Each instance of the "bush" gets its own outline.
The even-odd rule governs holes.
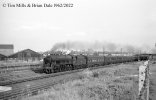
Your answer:
[[[93,72],[93,77],[98,78],[99,77],[99,73],[97,72]]]

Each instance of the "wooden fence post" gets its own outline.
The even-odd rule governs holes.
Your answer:
[[[145,62],[144,61],[144,65],[141,65],[139,68],[139,100],[149,100],[149,60]]]

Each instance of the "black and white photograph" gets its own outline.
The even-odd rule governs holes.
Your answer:
[[[0,100],[156,100],[156,23],[156,0],[76,0],[0,0]]]

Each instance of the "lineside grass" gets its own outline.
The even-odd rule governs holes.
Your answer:
[[[84,70],[85,71],[80,72],[79,77],[78,79],[73,79],[66,81],[63,83],[59,83],[50,88],[49,90],[42,92],[35,96],[22,98],[24,99],[22,100],[136,100],[136,99],[138,92],[138,85],[137,66],[139,67],[140,64],[136,63],[138,64],[122,64],[118,66],[110,68],[99,69],[97,70],[92,71],[88,69]]]

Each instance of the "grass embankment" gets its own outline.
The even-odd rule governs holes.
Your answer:
[[[43,92],[38,95],[30,97],[25,98],[22,100],[135,100],[137,96],[138,92],[138,77],[132,75],[138,74],[137,70],[137,66],[138,68],[140,64],[136,63],[138,64],[122,64],[118,66],[110,68],[99,69],[92,71],[88,70],[84,70],[84,71],[79,73],[79,78],[73,80],[73,79],[66,81],[66,80],[62,83],[57,83],[59,84],[55,85],[48,90]]]
[[[149,100],[156,100],[156,94],[155,96],[156,92],[156,61],[153,61],[149,68],[150,68],[150,82],[149,95]]]

